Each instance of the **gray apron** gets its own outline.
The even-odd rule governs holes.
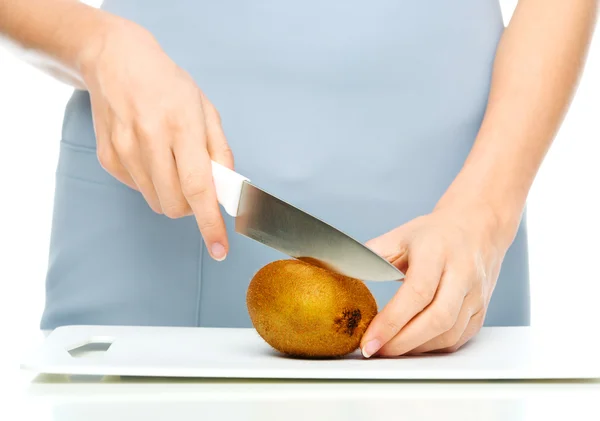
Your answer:
[[[225,0],[215,1],[107,0],[102,8],[136,22],[151,31],[169,56],[191,75],[221,113],[225,132],[235,155],[237,170],[259,185],[332,224],[363,242],[431,211],[461,167],[470,150],[484,114],[496,46],[504,29],[498,0],[384,0],[364,1],[302,0]],[[175,220],[153,213],[140,194],[114,180],[98,163],[88,93],[75,91],[66,108],[58,164],[45,305],[41,325],[44,330],[67,324],[107,324],[237,327],[251,327],[244,297],[252,275],[267,262],[287,257],[234,233],[231,219],[226,214],[231,250],[225,262],[215,262],[208,256],[193,217]],[[526,229],[523,222],[504,262],[485,323],[489,325],[529,325],[529,289]],[[400,283],[368,283],[381,309],[393,295]]]

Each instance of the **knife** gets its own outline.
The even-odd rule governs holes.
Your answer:
[[[366,281],[397,281],[403,279],[405,275],[393,265],[364,245],[336,228],[252,184],[249,179],[226,167],[212,161],[212,173],[218,201],[227,213],[235,219],[235,231],[240,234],[281,252],[289,256],[330,270],[346,276]]]

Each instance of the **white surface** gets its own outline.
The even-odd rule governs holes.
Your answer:
[[[600,380],[554,381],[368,381],[224,379],[65,376],[61,375],[39,375],[26,371],[20,371],[15,368],[0,375],[0,420],[60,421],[121,421],[142,420],[146,421],[253,420],[267,421],[324,420],[330,421],[377,420],[466,421],[543,421],[557,420],[598,421],[600,417]],[[30,340],[38,344],[41,340],[41,335],[34,335]]]
[[[245,177],[211,160],[212,164],[212,173],[218,201],[229,215],[236,217],[243,185],[244,182],[250,180]]]
[[[94,326],[67,326],[56,329],[48,336],[42,345],[23,361],[22,368],[42,373],[90,375],[222,378],[337,379],[415,379],[419,380],[494,379],[547,379],[600,378],[600,361],[588,338],[573,336],[557,343],[555,336],[527,327],[488,327],[483,329],[474,341],[456,353],[387,359],[379,358],[366,360],[357,352],[342,359],[328,360],[310,360],[285,357],[275,351],[259,337],[254,329],[183,328],[159,327]],[[106,341],[112,343],[108,351],[73,357],[68,351],[86,344]],[[571,343],[577,343],[580,347],[574,348]]]
[[[599,419],[598,398],[600,394],[600,383],[579,383],[561,384],[552,382],[540,383],[505,382],[486,383],[468,382],[335,382],[313,381],[297,382],[275,381],[186,381],[170,379],[165,381],[112,379],[102,381],[86,379],[69,381],[62,378],[49,378],[44,376],[23,387],[19,398],[9,403],[18,406],[20,419],[64,421],[176,420],[181,421],[219,420],[302,421],[310,420],[345,421],[357,420],[488,421],[538,421],[571,420],[583,421]]]

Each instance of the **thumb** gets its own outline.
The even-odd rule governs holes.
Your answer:
[[[388,232],[365,243],[364,245],[391,263],[396,265],[406,258],[408,251],[408,231],[405,226],[401,226]]]

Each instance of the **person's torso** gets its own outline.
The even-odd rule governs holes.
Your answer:
[[[430,210],[461,167],[471,146],[485,110],[495,49],[504,26],[498,0],[419,1],[415,0],[334,1],[228,0],[218,1],[106,0],[101,8],[138,23],[150,31],[172,59],[189,73],[222,114],[224,129],[235,156],[237,170],[262,187],[335,223],[363,240],[392,228],[389,214],[393,211],[396,225]],[[89,112],[74,104],[66,115],[64,136],[74,142],[94,143],[82,133],[92,131]],[[356,226],[356,218],[371,218],[368,231]]]
[[[147,27],[174,61],[187,70],[218,109],[236,161],[236,169],[259,186],[304,209],[364,242],[431,210],[459,170],[471,148],[485,110],[496,47],[504,28],[498,0],[376,0],[370,1],[290,0],[106,0],[102,8]],[[97,164],[89,95],[77,90],[66,108],[62,141],[71,145],[63,149],[58,172],[67,175],[59,179],[52,252],[55,256],[49,281],[51,295],[48,323],[72,317],[73,308],[94,320],[114,320],[124,316],[136,321],[156,320],[160,323],[199,323],[206,326],[249,326],[244,299],[248,281],[257,269],[281,255],[234,233],[232,219],[226,217],[232,250],[224,264],[213,262],[203,249],[196,254],[202,243],[193,218],[181,221],[150,218],[142,200],[135,201]],[[528,322],[528,295],[526,241],[523,226],[506,258],[487,320],[492,324]],[[395,283],[370,283],[370,288],[380,305],[387,303],[399,286]],[[120,256],[111,261],[111,253],[93,252],[109,248]],[[90,275],[97,262],[109,262]],[[87,153],[73,152],[73,143]],[[146,258],[162,262],[149,266]],[[80,246],[84,238],[90,251]]]

